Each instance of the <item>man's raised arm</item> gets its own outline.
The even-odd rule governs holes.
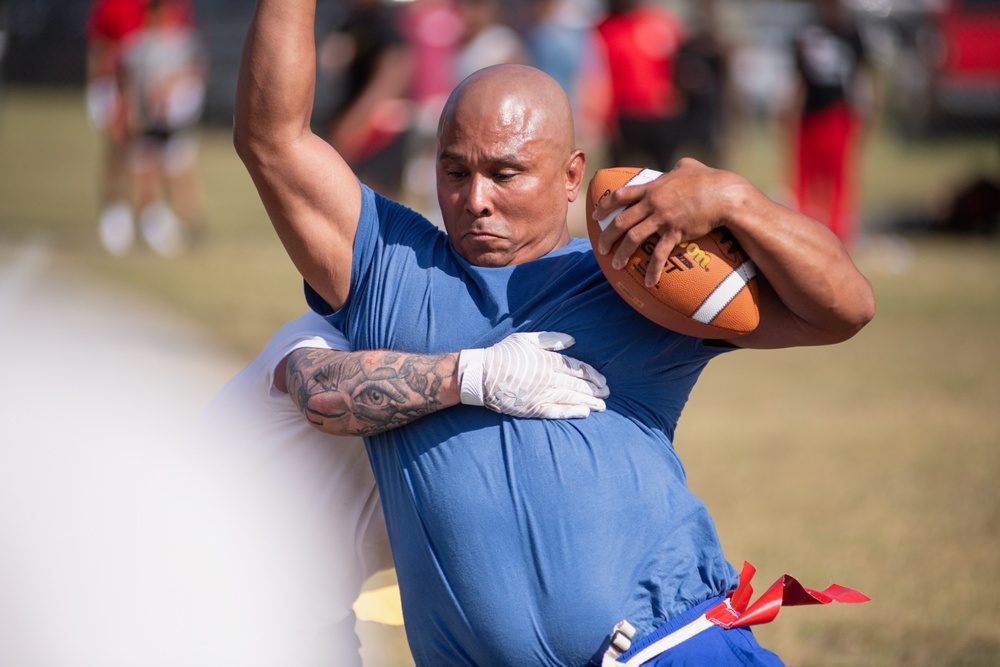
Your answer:
[[[360,187],[350,167],[332,147],[309,129],[315,90],[315,0],[258,0],[243,50],[237,88],[233,144],[251,176],[276,232],[301,275],[334,309],[342,306],[349,293],[352,250],[360,209]]]

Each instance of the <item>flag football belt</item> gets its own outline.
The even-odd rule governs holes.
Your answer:
[[[619,622],[589,665],[596,667],[637,667],[702,632],[714,627],[720,627],[726,630],[771,622],[783,606],[797,606],[827,604],[834,601],[842,603],[860,603],[870,601],[869,597],[855,590],[834,584],[821,591],[805,588],[794,578],[786,574],[775,582],[756,602],[750,605],[750,598],[753,592],[750,582],[756,570],[750,563],[745,562],[739,578],[739,584],[736,590],[693,620],[627,657],[624,663],[618,660],[632,648],[632,639],[637,631],[625,620]]]

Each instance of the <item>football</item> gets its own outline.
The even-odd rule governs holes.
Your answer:
[[[600,200],[623,186],[648,183],[660,176],[661,172],[648,169],[619,167],[599,170],[590,181],[587,196],[587,226],[589,238],[602,272],[619,295],[642,315],[659,325],[680,333],[701,338],[726,339],[747,335],[759,324],[758,289],[755,266],[726,228],[719,227],[704,237],[679,244],[671,253],[658,284],[651,288],[645,287],[645,272],[658,236],[652,235],[633,253],[625,267],[619,270],[612,267],[612,258],[619,245],[619,240],[608,255],[597,254],[597,242],[601,233],[623,209],[616,210],[600,221],[593,220],[592,213]]]

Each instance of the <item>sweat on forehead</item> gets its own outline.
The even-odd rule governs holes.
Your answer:
[[[573,146],[573,122],[571,106],[567,95],[555,80],[540,70],[525,65],[498,65],[479,70],[460,83],[451,94],[441,116],[438,134],[454,120],[458,111],[480,114],[494,114],[512,119],[524,119],[529,113],[539,122],[546,123],[549,132],[562,132],[568,145]]]

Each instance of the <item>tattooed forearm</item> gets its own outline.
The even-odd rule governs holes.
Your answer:
[[[435,355],[408,354],[384,351],[346,352],[318,349],[299,349],[288,356],[287,375],[288,394],[308,420],[323,431],[339,434],[368,435],[402,426],[428,414],[457,403],[457,391],[443,391],[453,378],[457,361],[457,354]]]

